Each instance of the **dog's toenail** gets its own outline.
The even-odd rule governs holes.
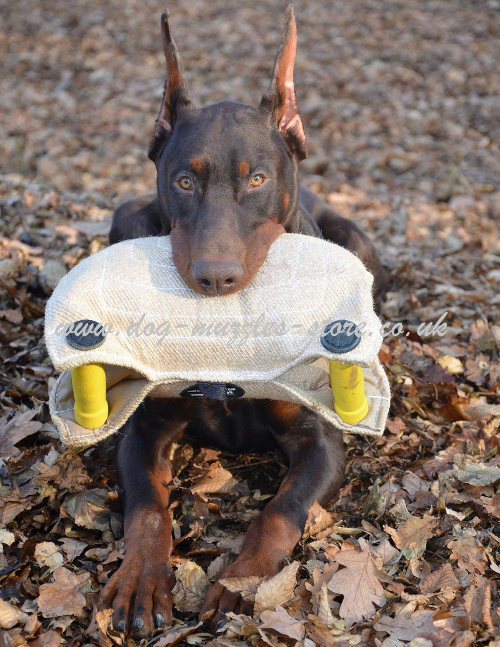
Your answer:
[[[156,616],[155,623],[157,627],[163,627],[165,624],[164,618],[163,618],[162,614],[158,613]]]
[[[140,629],[142,629],[144,625],[144,623],[142,619],[141,618],[137,618],[134,623],[135,628]]]
[[[125,623],[123,620],[118,623],[117,628],[118,631],[123,632],[125,631]]]

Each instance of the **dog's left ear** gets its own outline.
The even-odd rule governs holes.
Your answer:
[[[274,124],[282,135],[290,149],[299,161],[306,157],[306,140],[300,115],[297,105],[294,87],[293,74],[297,43],[297,31],[293,5],[288,5],[286,12],[284,34],[275,60],[272,80],[267,92],[263,97],[260,105],[260,109],[270,115]]]
[[[166,67],[166,78],[161,108],[155,124],[154,134],[148,152],[150,159],[156,162],[161,151],[172,131],[179,111],[191,103],[188,93],[186,82],[183,75],[182,68],[176,45],[171,33],[168,18],[168,12],[164,11],[161,16],[161,28]]]

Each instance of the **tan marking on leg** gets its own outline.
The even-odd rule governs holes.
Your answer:
[[[269,401],[268,409],[272,416],[282,423],[287,425],[294,421],[294,420],[299,414],[301,410],[301,405],[294,403],[283,401]]]

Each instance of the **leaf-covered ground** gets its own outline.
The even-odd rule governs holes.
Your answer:
[[[341,213],[358,220],[377,242],[391,279],[383,320],[402,324],[403,334],[388,337],[381,353],[393,390],[391,419],[383,439],[349,439],[347,478],[339,497],[325,510],[316,508],[289,565],[274,580],[231,582],[231,586],[256,600],[254,617],[232,617],[216,638],[194,622],[204,589],[239,548],[244,527],[269,499],[285,469],[277,456],[235,456],[184,444],[173,453],[177,487],[171,501],[176,543],[175,627],[157,637],[156,645],[371,645],[425,647],[499,645],[500,505],[499,424],[500,420],[499,297],[500,142],[499,5],[496,0],[480,2],[389,0],[311,1],[296,4],[300,43],[296,72],[297,91],[309,140],[310,158],[303,163],[302,179]],[[151,0],[109,0],[98,3],[18,0],[2,7],[0,50],[3,62],[0,158],[1,169],[0,310],[1,385],[0,390],[0,645],[117,644],[122,638],[110,629],[108,613],[95,614],[97,592],[122,559],[121,493],[115,469],[116,439],[77,455],[60,447],[45,404],[54,376],[42,340],[44,303],[61,276],[81,259],[105,246],[112,207],[124,198],[154,188],[154,170],[145,153],[164,81],[157,21],[162,7]],[[194,99],[201,104],[228,98],[256,104],[267,85],[281,29],[284,3],[193,0],[170,4],[173,25]],[[436,322],[446,312],[447,335],[424,335],[420,322]]]

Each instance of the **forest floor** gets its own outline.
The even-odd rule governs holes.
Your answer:
[[[348,438],[348,473],[339,497],[325,509],[315,508],[289,566],[268,586],[268,602],[251,617],[232,616],[216,637],[196,625],[196,614],[209,581],[236,555],[244,529],[276,489],[286,466],[274,455],[235,456],[185,444],[175,449],[176,489],[173,499],[176,580],[174,627],[155,636],[155,645],[255,645],[430,647],[500,646],[500,468],[498,431],[500,420],[500,236],[500,143],[500,2],[333,0],[296,1],[299,43],[295,80],[309,145],[309,157],[302,165],[302,179],[341,214],[354,219],[375,239],[391,281],[381,317],[404,332],[386,338],[380,355],[392,387],[391,415],[383,438]],[[116,438],[78,454],[63,450],[48,414],[47,397],[55,376],[43,343],[43,306],[59,279],[81,259],[105,246],[112,210],[121,200],[154,189],[156,172],[145,154],[162,93],[163,67],[159,29],[160,4],[152,0],[18,1],[2,7],[0,50],[3,60],[0,159],[0,457],[0,647],[117,644],[124,638],[109,627],[109,614],[95,612],[97,593],[123,558],[121,492],[116,475]],[[229,98],[256,106],[267,86],[281,32],[285,5],[267,0],[245,6],[233,0],[171,0],[171,20],[194,102],[200,105]],[[447,323],[446,336],[418,334],[419,324],[441,319]]]

